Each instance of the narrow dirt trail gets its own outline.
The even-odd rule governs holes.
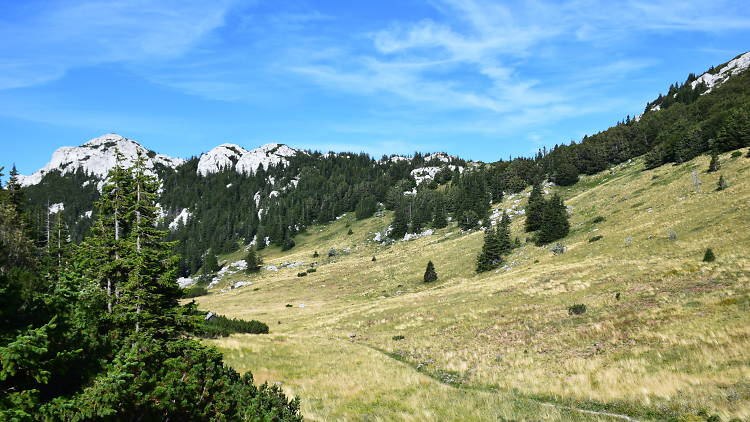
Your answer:
[[[642,422],[639,420],[627,415],[608,412],[585,409],[562,405],[551,402],[547,402],[533,399],[530,400],[542,406],[571,411],[586,414],[597,416],[601,416],[630,422]],[[383,351],[374,347],[359,343],[363,346],[376,351],[386,357],[411,368],[415,371],[431,378],[435,381],[453,388],[468,390],[472,388],[461,387],[451,383],[447,383],[424,372],[420,371],[408,362],[402,361],[394,358]],[[485,391],[498,391],[497,389],[489,388]]]

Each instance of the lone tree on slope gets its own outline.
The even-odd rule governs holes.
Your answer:
[[[436,281],[438,278],[434,265],[430,260],[427,265],[426,270],[424,276],[424,282],[427,283]]]
[[[567,209],[562,200],[556,193],[550,200],[545,202],[542,225],[537,238],[537,245],[544,245],[563,238],[567,236],[569,232],[569,225]]]
[[[249,273],[254,273],[260,271],[261,266],[262,262],[262,258],[256,252],[255,248],[250,248],[246,257],[245,256],[245,261],[247,265],[246,271]]]

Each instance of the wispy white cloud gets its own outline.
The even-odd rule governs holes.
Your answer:
[[[20,8],[14,20],[6,19],[0,20],[0,78],[0,89],[27,86],[41,83],[61,77],[71,67],[95,65],[105,63],[124,63],[168,60],[181,56],[192,48],[206,35],[223,24],[225,15],[232,4],[233,0],[220,0],[209,2],[172,0],[156,2],[145,0],[120,0],[116,1],[87,0],[79,2],[62,1],[37,3],[31,2]]]

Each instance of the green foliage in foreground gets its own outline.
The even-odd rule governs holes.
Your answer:
[[[166,234],[154,229],[156,185],[151,177],[145,174],[143,160],[138,160],[132,169],[115,167],[104,187],[92,236],[75,249],[64,241],[38,249],[29,239],[22,221],[6,190],[0,189],[0,365],[0,421],[139,421],[162,420],[199,421],[301,421],[298,399],[288,400],[278,386],[256,386],[250,373],[243,376],[224,364],[220,352],[189,337],[201,327],[196,325],[194,305],[180,306],[177,300],[181,293],[174,281],[176,259],[169,254],[172,244],[161,241]],[[223,322],[218,318],[216,330],[267,331],[265,324],[254,322]]]

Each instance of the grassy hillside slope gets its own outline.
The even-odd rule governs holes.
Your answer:
[[[302,396],[304,415],[315,420],[624,420],[614,416],[579,412],[566,407],[628,415],[638,420],[657,420],[705,413],[750,420],[750,186],[750,159],[722,154],[720,172],[707,174],[708,156],[643,172],[641,159],[583,179],[569,188],[554,188],[571,208],[571,234],[563,241],[568,251],[560,256],[526,242],[508,258],[508,268],[476,276],[475,259],[482,242],[482,232],[463,234],[453,225],[416,240],[384,246],[372,241],[373,233],[389,225],[390,215],[356,222],[350,214],[329,225],[310,227],[292,251],[263,250],[266,266],[296,261],[318,264],[316,272],[296,277],[305,267],[264,270],[258,275],[231,274],[209,295],[197,299],[201,308],[230,316],[265,321],[272,329],[266,336],[238,335],[212,342],[224,352],[228,362],[240,371],[251,370],[259,381],[280,382],[289,393]],[[440,280],[430,285],[421,281],[427,260],[434,261]],[[521,209],[526,202],[526,193],[507,198],[501,207]],[[513,235],[525,240],[522,216],[513,217]],[[239,280],[250,280],[255,284],[221,293],[219,289]],[[570,316],[566,308],[578,303],[587,305],[586,314]],[[714,263],[701,262],[706,248],[711,246],[718,257]],[[352,248],[348,254],[327,258],[328,248]],[[720,173],[730,183],[726,191],[714,191]],[[690,172],[697,170],[703,187],[697,192]],[[229,262],[242,258],[240,252],[223,258]]]

